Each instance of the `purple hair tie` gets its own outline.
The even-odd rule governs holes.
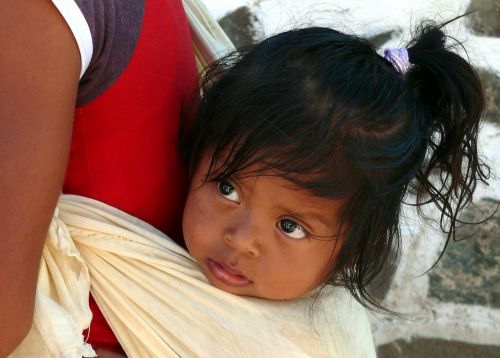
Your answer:
[[[404,74],[408,69],[410,65],[408,52],[406,48],[388,48],[384,50],[384,57],[399,73]]]

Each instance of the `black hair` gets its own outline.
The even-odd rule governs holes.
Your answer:
[[[204,153],[212,153],[212,160],[206,180],[273,173],[320,197],[346,199],[338,221],[339,232],[345,237],[337,259],[327,283],[344,286],[365,306],[383,308],[366,290],[366,285],[382,270],[391,250],[398,251],[400,236],[399,218],[403,201],[408,199],[408,192],[415,192],[417,208],[433,203],[441,210],[441,227],[447,234],[446,244],[454,237],[460,211],[470,203],[478,180],[485,183],[489,176],[489,168],[479,159],[477,151],[477,136],[484,105],[484,95],[479,77],[469,63],[446,44],[447,37],[442,30],[443,25],[427,22],[420,26],[414,39],[406,46],[411,65],[407,73],[400,73],[374,49],[366,39],[327,28],[317,27],[287,31],[271,37],[252,47],[235,52],[217,61],[205,71],[201,84],[202,96],[194,116],[184,128],[181,140],[183,153],[192,174]],[[258,172],[248,172],[258,164]]]

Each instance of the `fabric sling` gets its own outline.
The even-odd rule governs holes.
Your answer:
[[[90,290],[129,357],[375,357],[369,324],[363,309],[343,288],[329,288],[299,299],[283,301],[276,301],[238,296],[217,289],[208,282],[190,255],[165,235],[148,224],[114,208],[89,198],[69,195],[62,195],[53,218],[43,253],[37,290],[34,325],[27,338],[11,357],[91,357],[94,353],[80,332],[90,324],[91,314],[87,304]],[[312,314],[309,309],[313,302],[315,308]]]

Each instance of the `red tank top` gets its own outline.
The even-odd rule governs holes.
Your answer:
[[[197,76],[191,39],[187,22],[180,1],[147,0],[140,34],[133,54],[125,70],[108,89],[90,103],[76,108],[72,146],[63,192],[93,198],[111,205],[150,223],[176,240],[181,241],[181,216],[187,188],[186,171],[177,153],[177,136],[182,107],[192,95],[196,84]],[[93,346],[121,352],[120,345],[91,297],[90,305],[94,315],[90,328],[88,341]]]

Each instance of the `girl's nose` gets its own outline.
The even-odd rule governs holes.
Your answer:
[[[246,223],[241,223],[231,228],[227,228],[224,234],[224,240],[227,245],[240,252],[248,256],[258,258],[261,254],[261,246],[258,239],[259,234],[256,226],[248,222],[244,222]]]

